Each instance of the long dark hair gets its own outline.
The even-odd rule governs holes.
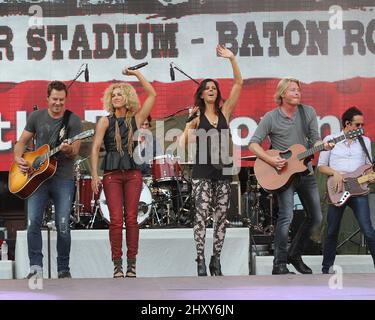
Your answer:
[[[215,108],[216,112],[219,112],[220,108],[220,103],[222,99],[221,94],[219,87],[219,85],[217,81],[213,79],[208,78],[201,81],[197,90],[196,91],[194,96],[195,100],[195,106],[198,106],[201,114],[204,114],[205,110],[205,103],[201,96],[203,92],[206,88],[206,84],[209,82],[213,82],[215,84],[217,91],[217,97],[215,101]]]

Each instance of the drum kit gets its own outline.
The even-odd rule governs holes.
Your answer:
[[[179,158],[168,154],[155,157],[150,161],[151,175],[143,176],[142,188],[139,201],[137,221],[141,228],[166,227],[193,227],[194,213],[191,192],[191,176],[192,162],[179,162]],[[72,229],[108,229],[110,221],[110,215],[104,191],[101,185],[97,194],[92,191],[91,186],[92,179],[88,162],[89,156],[75,160],[74,166],[75,186],[75,193],[71,213],[71,221],[70,225]],[[277,212],[277,205],[276,198],[261,188],[251,167],[246,167],[246,189],[242,196],[245,203],[240,225],[249,227],[254,232],[266,235],[273,235]],[[54,229],[54,207],[51,201],[45,212],[43,226]],[[242,158],[244,160],[254,161],[254,156]]]
[[[162,155],[153,158],[150,163],[152,175],[143,177],[142,188],[138,208],[138,214],[137,219],[139,226],[147,228],[169,226],[191,226],[193,221],[191,206],[191,182],[185,177],[181,166],[190,166],[190,163],[179,163],[179,158],[168,155]],[[97,194],[92,191],[91,184],[92,179],[90,175],[82,174],[85,170],[84,163],[88,158],[76,160],[74,165],[75,181],[75,194],[71,216],[71,227],[75,229],[103,229],[108,228],[110,221],[110,216],[104,191],[101,185]]]
[[[248,226],[251,230],[257,234],[266,235],[274,235],[277,211],[277,205],[276,198],[273,194],[266,191],[260,186],[254,173],[253,168],[249,167],[246,167],[246,184],[244,196],[244,213],[242,221],[244,225]],[[255,156],[241,157],[242,160],[251,161],[257,160]]]

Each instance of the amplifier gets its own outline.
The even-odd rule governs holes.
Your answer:
[[[231,195],[229,212],[227,214],[227,219],[230,221],[237,220],[241,214],[241,197],[240,182],[238,181],[235,181],[231,182]]]

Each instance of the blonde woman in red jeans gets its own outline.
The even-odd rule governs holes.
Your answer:
[[[147,96],[141,108],[137,94],[133,86],[128,83],[116,83],[109,86],[104,93],[103,101],[105,109],[110,115],[101,117],[96,126],[91,155],[92,177],[92,188],[95,193],[99,192],[100,179],[98,175],[98,164],[100,145],[104,142],[106,153],[102,166],[104,171],[103,187],[110,215],[109,235],[114,266],[114,278],[120,278],[124,277],[122,262],[122,235],[124,211],[125,215],[127,254],[127,264],[126,277],[136,277],[136,256],[138,252],[139,230],[137,220],[138,204],[142,188],[142,178],[139,166],[139,161],[133,157],[136,143],[133,138],[137,130],[148,117],[155,102],[156,93],[153,87],[138,70],[124,69],[123,74],[136,77],[142,85],[146,92]]]

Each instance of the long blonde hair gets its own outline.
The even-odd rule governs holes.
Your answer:
[[[299,80],[292,78],[282,78],[284,79],[280,80],[277,86],[275,96],[275,101],[278,106],[281,106],[283,102],[282,97],[282,96],[288,87],[288,86],[290,82],[294,82],[299,86],[297,87],[301,88],[301,85]]]
[[[133,136],[132,117],[135,115],[139,108],[139,100],[136,91],[133,86],[128,83],[125,83],[115,83],[111,85],[105,90],[103,98],[103,105],[105,110],[112,116],[116,118],[115,127],[115,139],[117,151],[122,155],[124,154],[118,122],[115,115],[115,110],[112,103],[112,95],[114,90],[118,88],[123,92],[125,100],[124,106],[126,110],[125,119],[125,123],[128,128],[128,154],[132,156],[133,147],[134,143],[133,140]]]

